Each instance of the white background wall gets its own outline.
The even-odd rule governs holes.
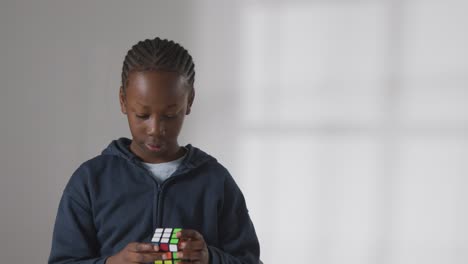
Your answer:
[[[338,0],[316,1],[42,1],[1,0],[0,5],[0,254],[2,263],[47,262],[53,224],[61,192],[72,172],[84,161],[96,155],[114,138],[130,135],[125,118],[119,111],[117,96],[123,59],[128,49],[139,40],[157,36],[177,40],[190,51],[195,60],[197,95],[193,111],[184,128],[181,143],[191,143],[211,153],[227,166],[243,190],[261,242],[264,263],[289,263],[358,264],[468,263],[468,194],[468,30],[468,2],[462,0],[428,1],[417,0],[383,1]]]

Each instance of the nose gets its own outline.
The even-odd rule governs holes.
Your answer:
[[[147,134],[150,136],[159,137],[165,135],[165,133],[166,131],[164,122],[159,119],[160,118],[155,117],[151,119],[150,118],[147,132]]]

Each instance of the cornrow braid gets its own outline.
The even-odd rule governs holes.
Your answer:
[[[122,86],[124,94],[126,90],[128,82],[128,77],[131,72],[136,71],[161,70],[177,72],[186,79],[187,84],[192,88],[194,83],[195,77],[194,63],[191,56],[186,49],[185,49],[177,43],[165,39],[163,40],[158,37],[154,39],[147,39],[136,44],[128,51],[123,63],[122,74]]]

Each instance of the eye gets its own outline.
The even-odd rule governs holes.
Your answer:
[[[149,115],[145,114],[140,114],[142,115],[136,114],[135,116],[140,119],[148,119],[149,117]]]
[[[172,119],[177,117],[177,114],[167,114],[163,116],[165,117],[164,118],[168,119]]]

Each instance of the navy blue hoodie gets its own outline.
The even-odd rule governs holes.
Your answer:
[[[178,227],[196,230],[202,234],[207,244],[211,263],[259,263],[259,245],[255,230],[250,218],[243,195],[228,171],[211,156],[191,145],[187,145],[188,153],[177,170],[171,177],[159,184],[142,164],[140,159],[129,150],[130,139],[121,138],[114,141],[98,156],[82,164],[73,174],[65,188],[59,206],[54,228],[49,264],[78,263],[85,264],[96,263],[103,264],[108,257],[120,251],[130,242],[150,242],[152,235],[157,227]]]

